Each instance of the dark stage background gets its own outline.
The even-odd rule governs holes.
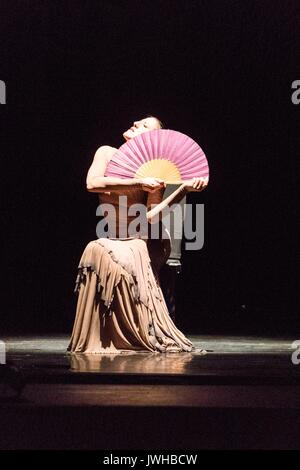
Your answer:
[[[119,146],[123,143],[122,134],[132,123],[148,114],[157,115],[167,127],[186,133],[198,142],[207,154],[211,173],[209,187],[202,193],[188,195],[188,201],[205,203],[205,245],[199,252],[186,252],[183,257],[183,272],[178,285],[178,325],[187,332],[198,333],[289,334],[296,338],[299,331],[299,269],[296,265],[298,235],[296,231],[296,219],[299,214],[298,191],[299,150],[297,143],[300,107],[291,102],[291,83],[300,78],[299,61],[299,1],[236,1],[231,0],[95,1],[8,1],[0,0],[0,77],[7,85],[7,104],[0,107],[1,130],[2,202],[1,218],[2,236],[1,331],[13,333],[40,332],[71,332],[76,301],[73,290],[79,259],[86,244],[95,237],[97,196],[84,190],[86,173],[97,147],[104,144]]]

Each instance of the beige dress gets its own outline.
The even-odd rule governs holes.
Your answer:
[[[161,289],[157,272],[159,262],[161,243],[141,238],[137,235],[121,239],[117,237],[113,238],[99,238],[89,242],[85,248],[79,263],[75,291],[78,295],[76,314],[72,333],[67,351],[73,353],[116,353],[132,351],[169,352],[194,351],[202,351],[195,348],[190,340],[176,327],[169,314]],[[147,195],[144,191],[138,190],[125,191],[128,198],[128,205],[135,202],[145,202]],[[100,201],[114,204],[118,218],[118,193],[111,192],[99,194]]]

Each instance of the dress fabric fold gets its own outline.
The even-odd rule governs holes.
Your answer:
[[[99,238],[88,243],[83,252],[78,267],[78,273],[75,285],[75,291],[78,297],[74,325],[67,351],[71,353],[118,353],[132,351],[171,352],[188,352],[197,351],[192,342],[176,327],[169,314],[165,300],[160,286],[158,277],[152,267],[146,239],[130,237],[123,239]]]

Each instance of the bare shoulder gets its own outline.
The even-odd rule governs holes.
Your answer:
[[[97,150],[94,157],[95,159],[96,160],[101,159],[110,160],[112,156],[116,153],[117,149],[111,146],[107,145],[101,145]]]
[[[93,161],[89,168],[86,180],[87,184],[87,188],[89,189],[93,188],[93,179],[99,177],[104,177],[105,173],[108,163],[116,151],[117,149],[113,147],[107,145],[103,145],[97,149],[96,153],[95,153]]]

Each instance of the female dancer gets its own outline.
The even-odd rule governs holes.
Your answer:
[[[68,351],[72,353],[116,353],[132,351],[169,352],[193,351],[201,352],[175,325],[170,316],[160,287],[158,275],[160,267],[164,264],[170,254],[170,244],[168,239],[164,238],[157,240],[142,237],[137,233],[133,235],[127,230],[130,223],[134,218],[121,210],[119,196],[126,195],[128,208],[133,204],[140,203],[146,206],[146,215],[148,224],[159,223],[163,209],[180,201],[188,191],[201,191],[207,186],[207,180],[196,177],[190,185],[184,183],[162,202],[165,183],[158,178],[126,179],[104,176],[107,164],[117,149],[109,146],[101,146],[97,151],[87,175],[87,191],[99,193],[100,204],[111,204],[115,211],[109,211],[106,219],[110,226],[114,225],[116,236],[101,237],[88,243],[79,262],[75,291],[78,295],[76,314]],[[156,118],[151,116],[134,122],[131,128],[124,132],[123,137],[128,140],[144,132],[161,128],[161,122]]]

